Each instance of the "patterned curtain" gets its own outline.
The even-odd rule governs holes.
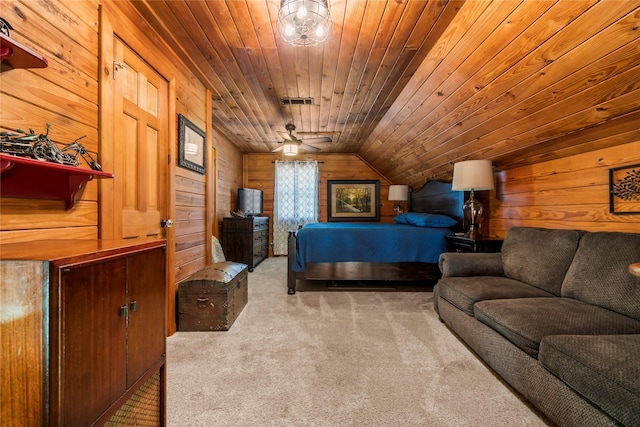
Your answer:
[[[288,251],[288,233],[297,229],[303,224],[318,222],[318,161],[275,161],[275,184],[273,230],[274,228],[273,243],[273,249],[274,255],[286,255]]]

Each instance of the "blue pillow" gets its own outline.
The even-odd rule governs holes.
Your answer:
[[[409,212],[403,215],[405,215],[404,219],[408,224],[421,227],[451,227],[457,225],[457,221],[451,217],[441,214],[424,213],[414,212]]]
[[[405,213],[402,213],[395,215],[393,219],[395,223],[400,224],[409,224],[408,220],[407,219],[407,214]]]

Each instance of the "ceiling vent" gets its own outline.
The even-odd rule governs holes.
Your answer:
[[[313,105],[313,98],[281,98],[281,101],[282,105]]]

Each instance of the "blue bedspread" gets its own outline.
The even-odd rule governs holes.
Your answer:
[[[436,263],[440,254],[445,252],[445,235],[454,234],[449,228],[428,228],[402,224],[387,223],[314,223],[306,225],[297,232],[297,246],[292,268],[295,272],[304,271],[306,263],[325,262],[376,262],[381,263],[404,262],[415,262]]]

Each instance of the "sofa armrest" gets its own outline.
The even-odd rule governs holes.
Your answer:
[[[452,276],[504,276],[501,253],[464,253],[449,252],[440,254],[439,261],[439,267],[443,277]]]

